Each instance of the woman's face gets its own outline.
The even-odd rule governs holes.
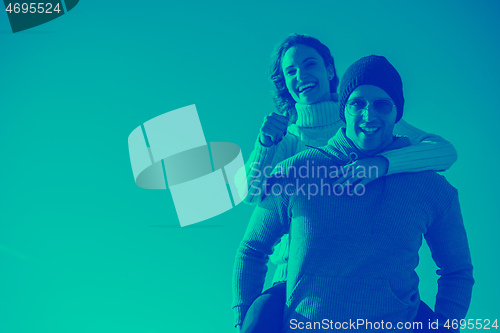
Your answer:
[[[324,60],[314,48],[299,44],[288,49],[283,56],[282,61],[282,68],[285,79],[287,89],[296,102],[302,104],[311,104],[331,100],[329,79],[334,77],[334,72],[332,64],[325,68]]]

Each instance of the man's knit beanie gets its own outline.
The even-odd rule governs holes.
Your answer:
[[[401,77],[395,68],[389,62],[385,57],[381,56],[371,55],[360,59],[350,66],[345,73],[340,84],[340,97],[339,101],[340,105],[339,112],[340,117],[345,123],[344,111],[346,103],[350,95],[358,86],[365,85],[374,85],[384,90],[391,98],[395,104],[397,109],[397,114],[396,123],[402,118],[403,113],[404,101]]]

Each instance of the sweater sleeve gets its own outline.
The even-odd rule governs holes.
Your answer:
[[[287,205],[282,196],[269,195],[256,207],[251,218],[243,239],[237,251],[233,272],[233,309],[235,317],[234,325],[241,325],[248,309],[252,303],[260,294],[264,285],[268,259],[275,245],[288,228],[289,221]],[[271,182],[275,178],[270,178]]]
[[[474,281],[472,274],[473,268],[466,233],[463,222],[457,193],[455,195],[447,211],[437,220],[432,222],[427,231],[425,237],[431,251],[434,260],[439,268],[436,273],[441,276],[438,280],[438,292],[436,298],[435,312],[440,318],[453,319],[459,320],[465,318],[470,303]]]
[[[235,175],[235,182],[237,185],[240,197],[244,197],[244,203],[256,205],[263,199],[266,180],[271,174],[275,166],[280,162],[294,155],[296,151],[299,140],[294,134],[288,133],[279,144],[268,147],[263,146],[257,138],[254,149],[244,167]]]
[[[401,119],[395,126],[394,131],[396,134],[408,137],[413,145],[400,149],[387,151],[380,154],[388,159],[389,165],[387,175],[404,172],[415,172],[431,170],[442,171],[449,169],[454,164],[457,159],[457,153],[453,145],[439,136],[427,133],[420,130],[407,123]]]

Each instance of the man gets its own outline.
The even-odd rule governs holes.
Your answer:
[[[444,178],[433,171],[396,174],[380,178],[366,185],[339,182],[345,165],[357,160],[411,145],[407,138],[393,136],[394,124],[402,118],[404,102],[401,79],[395,68],[384,57],[370,56],[359,60],[346,71],[340,86],[340,116],[346,123],[329,142],[327,146],[302,152],[277,166],[275,175],[268,183],[268,195],[255,211],[237,254],[234,272],[234,299],[233,306],[237,326],[241,324],[249,305],[261,293],[267,268],[266,264],[273,247],[284,233],[290,232],[290,245],[284,332],[291,332],[304,329],[310,331],[359,329],[367,331],[427,329],[436,317],[440,326],[464,318],[469,306],[473,284],[471,259],[456,190]],[[435,311],[426,318],[416,317],[421,303],[418,290],[418,277],[414,270],[418,264],[418,251],[422,242],[422,234],[426,239],[435,261],[440,268]],[[357,173],[357,178],[370,177],[375,170],[346,170]]]

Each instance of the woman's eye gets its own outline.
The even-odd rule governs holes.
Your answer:
[[[287,75],[291,76],[289,75],[293,75],[297,72],[294,70],[289,70],[288,72],[287,70]]]

